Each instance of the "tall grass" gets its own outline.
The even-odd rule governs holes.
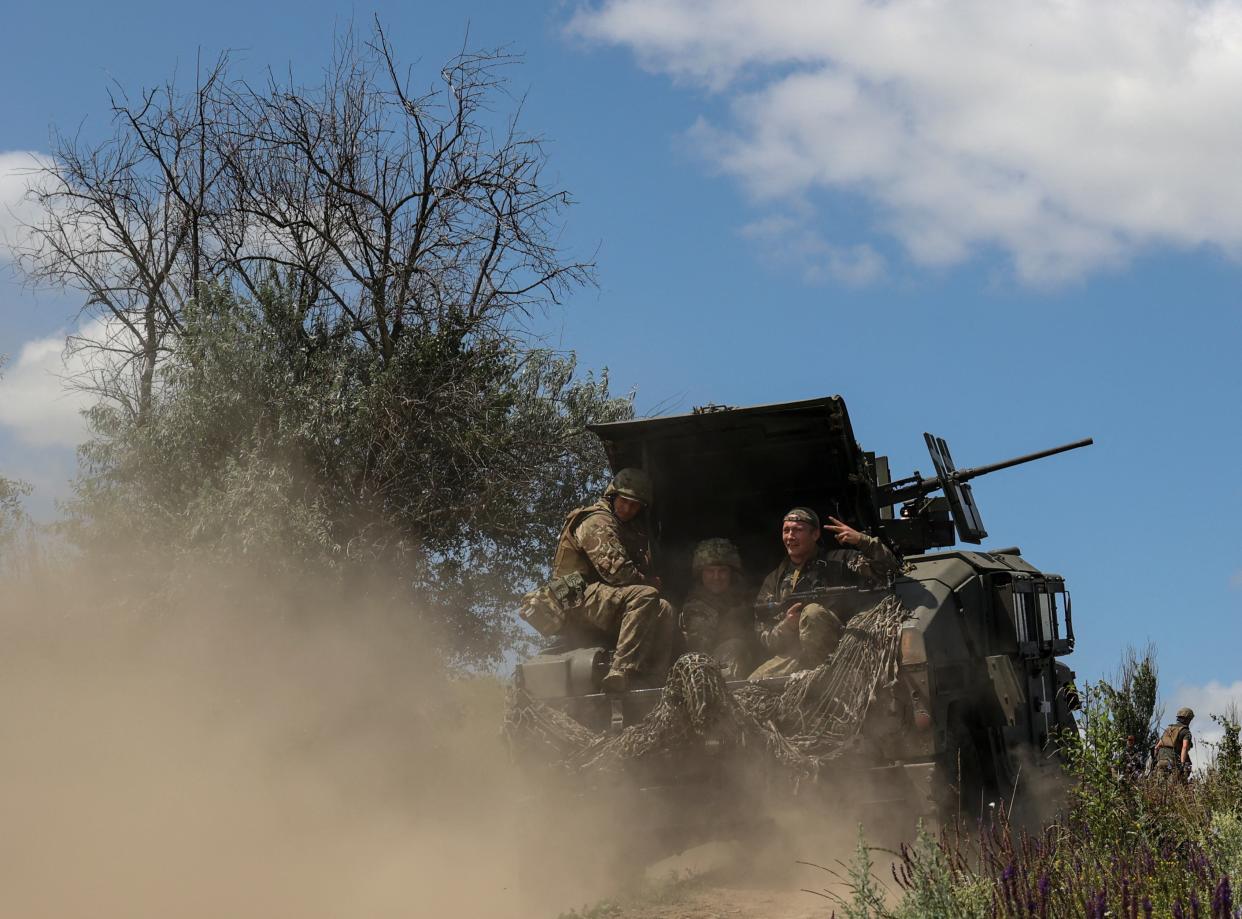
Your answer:
[[[850,868],[853,892],[838,903],[840,913],[855,919],[979,919],[986,917],[1176,917],[1180,919],[1237,919],[1242,916],[1242,897],[1235,906],[1234,881],[1242,878],[1242,759],[1238,754],[1238,720],[1234,712],[1217,719],[1226,731],[1214,760],[1185,784],[1140,771],[1107,689],[1088,687],[1078,733],[1061,739],[1073,785],[1067,808],[1040,831],[1027,831],[1011,825],[1003,812],[989,822],[967,827],[953,826],[936,837],[922,830],[913,843],[901,846],[892,869],[893,882],[884,898],[856,881],[861,871],[871,872],[871,854],[863,846]]]

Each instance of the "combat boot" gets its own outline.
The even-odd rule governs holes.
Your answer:
[[[626,672],[612,668],[601,681],[601,691],[608,694],[618,694],[626,691],[628,683],[628,676]]]

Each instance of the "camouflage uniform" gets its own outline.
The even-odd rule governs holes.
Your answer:
[[[581,601],[567,610],[567,624],[596,630],[617,642],[611,672],[625,674],[627,678],[639,674],[662,679],[671,648],[673,609],[660,595],[658,588],[648,583],[649,547],[646,533],[637,522],[623,523],[614,513],[609,500],[604,499],[570,513],[564,525],[553,565],[553,578],[580,573],[587,584]]]
[[[719,663],[726,680],[743,680],[752,667],[755,656],[754,617],[752,605],[741,588],[742,562],[736,546],[726,538],[710,538],[697,543],[692,558],[692,572],[695,584],[682,607],[681,624],[687,650],[710,655]],[[714,594],[703,582],[703,572],[709,568],[724,568],[730,572],[730,582],[726,590]]]
[[[1188,780],[1190,768],[1189,757],[1184,767],[1181,761],[1181,749],[1185,740],[1188,750],[1193,744],[1189,723],[1194,714],[1188,709],[1181,709],[1174,723],[1168,725],[1153,750],[1155,772],[1170,782],[1177,781],[1184,783]]]
[[[692,589],[682,607],[681,622],[687,649],[710,655],[718,661],[727,680],[742,680],[749,674],[755,657],[754,616],[752,604],[742,591],[735,588],[724,594],[715,595],[700,585]]]
[[[876,587],[885,584],[899,571],[900,563],[890,550],[877,538],[862,533],[862,541],[857,548],[817,548],[815,554],[799,566],[787,557],[763,582],[756,603],[760,604],[784,601],[794,590],[805,591],[829,587]],[[782,616],[774,621],[755,622],[760,645],[771,657],[750,675],[751,680],[784,675],[823,664],[835,649],[843,632],[843,623],[836,613],[819,603],[810,602],[802,608],[796,625]]]

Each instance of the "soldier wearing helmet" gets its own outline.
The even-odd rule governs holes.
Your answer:
[[[754,619],[753,608],[742,583],[742,563],[736,546],[725,538],[711,538],[698,543],[691,558],[694,584],[683,605],[680,621],[687,649],[710,655],[719,662],[727,680],[743,680],[754,665]]]
[[[1152,752],[1155,771],[1168,781],[1178,781],[1184,783],[1188,780],[1192,767],[1189,754],[1193,742],[1189,726],[1194,717],[1194,711],[1189,708],[1182,708],[1177,711],[1176,720],[1165,729]]]
[[[634,467],[620,469],[598,502],[571,511],[563,525],[553,563],[553,581],[526,597],[522,617],[545,634],[562,634],[567,626],[590,633],[589,641],[601,637],[616,644],[610,669],[601,686],[607,692],[621,692],[639,680],[655,684],[663,679],[671,649],[674,611],[660,593],[658,580],[650,570],[649,542],[642,518],[644,509],[652,504],[652,486],[646,473]]]
[[[886,583],[899,571],[900,564],[893,554],[879,539],[860,532],[832,516],[822,528],[818,514],[808,507],[794,507],[782,519],[782,538],[788,557],[763,581],[755,606],[779,606],[791,593],[826,587],[875,587]],[[750,679],[784,675],[823,664],[836,648],[844,629],[842,618],[822,603],[792,603],[773,621],[755,621],[759,642],[770,657],[751,674]],[[819,544],[821,531],[834,538],[840,548],[826,549]]]

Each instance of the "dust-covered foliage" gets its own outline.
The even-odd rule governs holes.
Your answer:
[[[29,494],[29,486],[25,483],[0,476],[0,540],[5,539],[19,526],[24,517],[22,499]]]
[[[96,436],[81,449],[82,471],[72,508],[77,542],[105,554],[118,527],[141,545],[197,555],[240,556],[277,565],[337,569],[345,577],[386,568],[390,590],[407,591],[414,606],[445,629],[452,651],[476,663],[491,659],[514,640],[513,601],[540,570],[566,506],[599,486],[605,460],[585,424],[629,416],[630,402],[609,397],[606,377],[575,378],[573,359],[547,351],[516,349],[495,341],[468,346],[435,338],[402,337],[392,363],[384,367],[352,337],[310,343],[272,317],[286,315],[282,289],[271,287],[254,303],[211,290],[185,312],[185,328],[160,376],[150,412],[143,420],[113,405],[99,404],[90,415]]]
[[[381,582],[435,623],[449,653],[470,664],[493,662],[517,639],[513,602],[542,572],[563,513],[601,487],[607,462],[585,425],[632,417],[632,401],[610,395],[607,374],[579,374],[572,354],[546,349],[529,331],[528,318],[594,278],[592,265],[562,248],[562,220],[571,197],[544,177],[544,145],[519,127],[520,104],[508,95],[504,72],[517,61],[503,50],[458,53],[421,89],[377,25],[367,37],[345,34],[313,86],[277,76],[257,85],[234,78],[224,57],[185,92],[174,83],[132,96],[113,93],[114,133],[102,143],[58,135],[48,167],[31,181],[31,194],[44,217],[24,228],[22,262],[30,279],[79,291],[97,334],[73,342],[91,355],[80,383],[101,398],[89,415],[93,436],[84,446],[69,532],[79,546],[106,554],[124,532],[126,552],[151,550],[135,575],[155,587],[173,557],[205,553],[329,571],[371,586]]]
[[[26,512],[23,501],[31,490],[29,484],[0,475],[0,576],[10,573],[16,568],[30,561],[34,547],[32,540],[34,536],[33,524]]]
[[[871,917],[888,915],[886,904],[887,899],[883,887],[874,873],[874,861],[871,848],[867,844],[860,826],[853,858],[847,863],[838,863],[840,869],[824,867],[827,872],[835,878],[842,891],[827,889],[817,892],[840,908],[842,919],[871,919]]]
[[[13,545],[29,522],[22,502],[30,492],[30,487],[27,483],[7,477],[0,472],[0,573],[4,570],[13,549]],[[0,353],[0,377],[7,357]]]
[[[844,915],[893,919],[975,919],[979,917],[1208,917],[1227,919],[1242,914],[1234,900],[1232,884],[1242,870],[1242,797],[1231,752],[1236,742],[1236,715],[1219,716],[1227,731],[1213,759],[1205,760],[1199,749],[1199,770],[1185,783],[1155,771],[1143,763],[1136,772],[1131,738],[1149,701],[1154,711],[1156,669],[1149,650],[1141,657],[1128,651],[1121,672],[1131,671],[1133,681],[1083,686],[1078,730],[1060,739],[1073,787],[1067,809],[1037,831],[1012,826],[1003,814],[972,827],[951,826],[936,838],[922,831],[913,845],[903,845],[892,868],[893,885],[882,898],[858,879],[872,870],[874,858],[867,851],[855,857]],[[1130,710],[1118,702],[1123,695],[1141,702]],[[1151,681],[1136,690],[1134,682]]]

